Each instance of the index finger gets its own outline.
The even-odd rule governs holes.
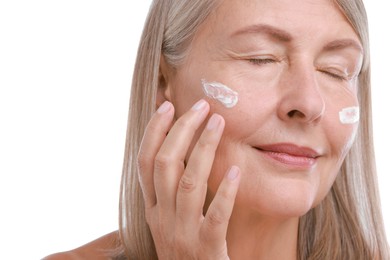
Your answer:
[[[138,167],[138,175],[145,203],[146,208],[153,207],[156,203],[156,195],[154,185],[154,178],[153,174],[155,157],[166,137],[166,135],[172,125],[174,114],[174,107],[170,102],[166,101],[158,108],[157,112],[152,117],[146,128],[140,147],[137,159]]]

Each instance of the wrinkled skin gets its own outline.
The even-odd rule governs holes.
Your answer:
[[[147,128],[139,155],[140,180],[145,198],[147,218],[160,259],[275,259],[296,259],[298,218],[306,213],[324,198],[333,184],[342,163],[354,140],[357,124],[342,124],[339,119],[339,111],[346,107],[357,106],[357,79],[362,63],[362,51],[358,37],[344,16],[331,1],[295,0],[225,0],[208,18],[198,31],[183,65],[173,70],[163,59],[160,67],[165,87],[158,92],[158,105],[167,101],[153,117]],[[217,101],[206,97],[201,86],[201,79],[220,82],[239,93],[239,102],[234,108],[227,108]],[[265,151],[264,147],[272,146],[271,150],[281,144],[283,151]],[[286,155],[286,144],[296,150]],[[208,102],[199,103],[190,109],[201,98]],[[204,127],[214,113],[208,127]]]

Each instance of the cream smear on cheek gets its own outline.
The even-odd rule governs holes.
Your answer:
[[[359,108],[358,106],[354,106],[352,107],[347,107],[342,109],[339,113],[339,118],[341,123],[344,124],[353,124],[358,122],[359,121],[360,113]]]
[[[209,97],[220,102],[223,105],[228,108],[232,108],[233,107],[237,104],[238,100],[238,93],[234,91],[230,88],[223,84],[218,82],[208,82],[204,79],[202,79],[201,82],[203,89],[204,93]]]

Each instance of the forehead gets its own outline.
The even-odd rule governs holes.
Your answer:
[[[238,30],[255,25],[270,25],[288,33],[292,38],[302,41],[306,39],[310,43],[313,39],[330,40],[326,38],[353,38],[358,40],[358,37],[346,18],[337,6],[332,0],[228,0],[223,0],[206,21],[204,27],[206,31],[219,37],[232,37]]]

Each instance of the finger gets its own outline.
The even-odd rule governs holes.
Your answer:
[[[171,127],[174,114],[174,106],[166,100],[152,117],[146,128],[141,144],[137,159],[138,165],[138,175],[142,190],[146,208],[149,208],[156,204],[156,196],[154,186],[153,172],[154,168],[154,160],[163,142],[170,127]]]
[[[202,215],[205,198],[207,190],[207,181],[214,161],[215,153],[222,135],[225,124],[223,117],[217,114],[213,114],[210,118],[206,127],[194,148],[189,159],[184,173],[180,180],[177,195],[177,219],[179,229],[183,229],[190,224],[199,223],[200,218]]]
[[[227,230],[229,221],[233,208],[235,199],[239,185],[241,172],[237,166],[233,166],[225,175],[221,183],[215,196],[208,209],[200,231],[200,239],[203,241],[205,248],[214,249],[218,249],[225,246]]]
[[[154,182],[157,200],[160,208],[171,212],[175,211],[177,188],[179,180],[184,170],[184,160],[195,133],[208,114],[209,106],[207,102],[203,100],[199,100],[191,109],[178,119],[169,132],[156,157],[154,164]]]

